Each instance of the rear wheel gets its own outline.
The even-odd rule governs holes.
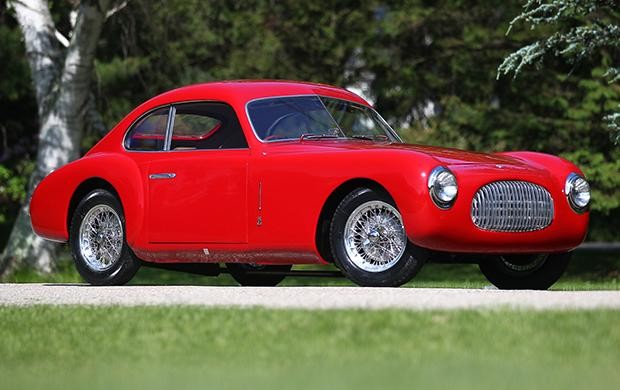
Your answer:
[[[227,263],[226,267],[234,280],[242,286],[276,286],[287,276],[280,274],[291,270],[291,265],[259,265],[243,263]]]
[[[480,270],[490,282],[500,289],[521,289],[544,290],[549,288],[560,279],[567,267],[571,257],[571,252],[566,253],[552,254],[510,255],[502,255],[490,257],[479,263]]]
[[[373,287],[390,287],[399,286],[411,280],[420,269],[428,255],[426,251],[411,244],[408,240],[401,216],[392,199],[385,193],[367,188],[360,188],[353,191],[341,201],[332,218],[330,229],[330,244],[336,264],[347,277],[358,285]]]
[[[86,282],[95,285],[121,285],[127,283],[135,274],[139,268],[140,263],[127,244],[125,237],[125,221],[121,204],[113,194],[106,190],[98,189],[91,192],[80,201],[72,217],[70,228],[70,245],[77,270]]]

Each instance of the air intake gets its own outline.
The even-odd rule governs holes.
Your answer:
[[[472,202],[471,215],[473,223],[481,229],[500,232],[526,232],[540,230],[550,225],[553,219],[554,210],[552,197],[547,190],[539,185],[523,181],[498,181],[486,185],[480,188],[475,195]]]

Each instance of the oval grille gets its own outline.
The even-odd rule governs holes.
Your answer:
[[[554,215],[553,201],[548,191],[539,185],[523,181],[498,181],[486,185],[480,188],[475,195],[472,202],[471,215],[473,223],[481,229],[502,232],[524,232],[540,230],[550,225]]]

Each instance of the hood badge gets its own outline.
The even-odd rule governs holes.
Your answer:
[[[495,168],[502,169],[504,166],[500,164],[496,164],[495,166],[497,167]]]

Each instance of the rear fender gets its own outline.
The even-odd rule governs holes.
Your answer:
[[[115,153],[100,153],[81,158],[54,171],[41,181],[34,192],[30,204],[30,211],[33,228],[36,234],[50,240],[65,242],[69,239],[68,224],[71,201],[79,186],[83,183],[94,178],[102,180],[110,184],[118,195],[122,204],[126,222],[126,234],[127,242],[131,245],[138,237],[143,225],[145,208],[144,193],[144,182],[141,178],[140,172],[135,162],[128,157]]]

